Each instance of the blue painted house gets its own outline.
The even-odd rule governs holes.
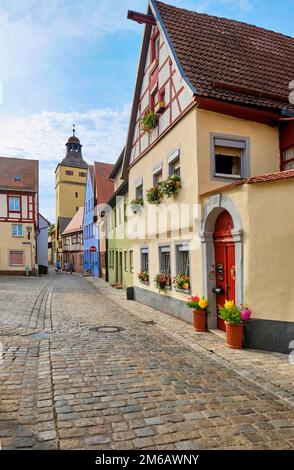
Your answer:
[[[84,242],[83,246],[84,256],[84,272],[88,271],[92,272],[93,277],[99,277],[100,273],[99,258],[99,237],[97,224],[95,223],[94,216],[94,210],[96,203],[96,188],[94,166],[90,165],[87,178],[87,185],[86,190],[84,211],[83,228],[83,238]],[[93,251],[95,247],[96,252]]]

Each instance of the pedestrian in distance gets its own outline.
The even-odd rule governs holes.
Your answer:
[[[56,265],[56,270],[58,274],[61,274],[61,265],[60,260],[57,260]]]
[[[71,262],[69,262],[68,266],[68,270],[72,276],[73,273],[73,263]]]

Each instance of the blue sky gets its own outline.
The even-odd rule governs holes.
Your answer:
[[[126,19],[127,9],[146,12],[147,0],[10,0],[0,0],[0,81],[2,85],[3,101],[0,107],[0,155],[40,159],[41,197],[41,212],[50,220],[54,221],[54,172],[57,162],[63,158],[65,149],[64,145],[71,132],[72,122],[76,122],[77,132],[84,146],[84,158],[89,162],[96,160],[114,162],[125,142],[143,27]],[[293,23],[294,17],[293,0],[191,0],[169,0],[168,3],[198,11],[241,20],[293,36]]]

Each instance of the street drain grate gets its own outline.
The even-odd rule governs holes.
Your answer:
[[[100,327],[96,327],[90,328],[90,331],[94,332],[105,333],[115,333],[125,331],[125,329],[121,327],[113,326],[102,326]]]
[[[152,320],[148,321],[142,321],[142,323],[146,325],[151,325],[149,326],[153,325],[157,325],[155,324],[157,323]]]

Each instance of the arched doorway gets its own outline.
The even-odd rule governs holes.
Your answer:
[[[222,194],[218,194],[207,199],[204,204],[201,235],[202,251],[203,294],[208,297],[210,308],[210,312],[208,316],[208,329],[214,329],[222,325],[218,324],[218,304],[222,303],[223,299],[218,297],[215,290],[218,285],[218,282],[222,282],[225,288],[224,281],[219,281],[218,276],[216,262],[216,245],[227,244],[231,244],[231,251],[228,245],[227,252],[227,257],[230,257],[231,269],[226,266],[226,270],[230,275],[230,271],[235,265],[235,273],[233,272],[235,279],[234,286],[229,286],[231,290],[230,294],[234,293],[235,301],[238,305],[243,304],[243,234],[241,217],[237,208],[230,196]],[[235,263],[232,263],[232,255],[233,245],[234,249]]]
[[[232,234],[234,227],[234,223],[232,218],[228,211],[224,210],[218,217],[215,224],[214,238],[215,258],[216,287],[215,291],[216,295],[216,306],[220,305],[223,306],[226,300],[233,300],[235,303],[236,280],[235,257],[235,245]],[[225,331],[225,322],[217,316],[217,328]]]

